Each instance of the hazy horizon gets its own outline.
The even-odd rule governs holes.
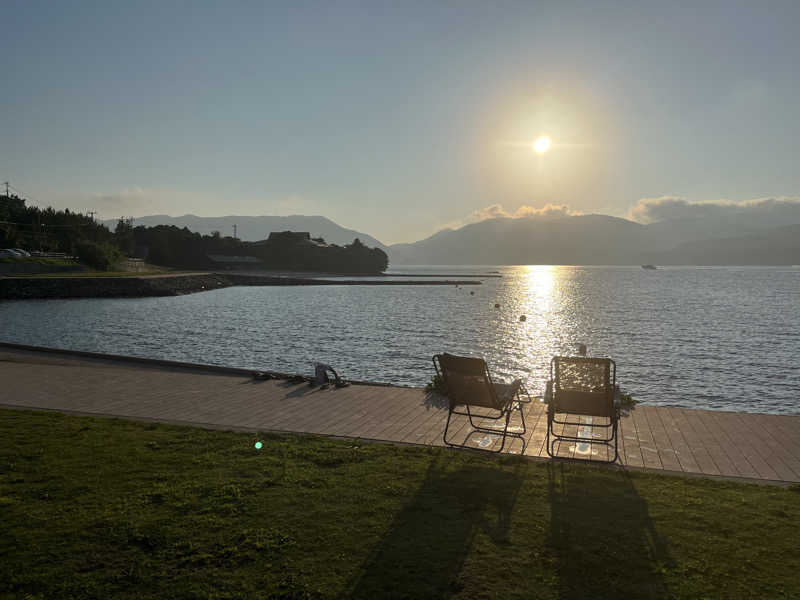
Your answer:
[[[679,7],[581,3],[566,6],[508,2],[500,7],[476,3],[294,3],[290,5],[122,3],[65,5],[28,2],[6,6],[1,41],[5,91],[0,101],[0,176],[35,205],[97,212],[99,218],[154,215],[322,215],[345,227],[365,232],[388,244],[419,241],[438,231],[496,216],[596,213],[635,219],[639,222],[750,210],[777,202],[799,202],[800,174],[795,166],[800,137],[796,100],[800,91],[800,50],[795,31],[800,5],[789,2],[763,6],[724,2]],[[534,140],[548,136],[550,148],[535,153]]]

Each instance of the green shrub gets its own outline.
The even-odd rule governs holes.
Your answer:
[[[120,250],[114,246],[106,243],[97,243],[86,240],[82,240],[77,243],[75,248],[78,257],[81,262],[99,270],[106,271],[112,270],[118,263],[122,257]]]
[[[430,382],[425,387],[426,392],[435,392],[446,397],[447,393],[447,387],[442,377],[437,374],[434,374]]]
[[[636,406],[640,401],[636,399],[630,394],[625,393],[621,391],[620,398],[620,412],[621,416],[629,416],[632,410],[634,410]]]

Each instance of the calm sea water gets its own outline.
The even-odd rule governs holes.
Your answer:
[[[328,362],[346,378],[422,386],[432,377],[431,355],[444,351],[485,357],[497,378],[525,378],[533,394],[542,392],[552,355],[575,353],[579,342],[587,344],[590,355],[615,358],[621,387],[646,403],[688,407],[791,414],[800,414],[800,268],[663,268],[652,272],[638,267],[396,267],[400,273],[501,273],[504,277],[482,279],[479,286],[391,286],[239,287],[169,298],[14,301],[0,302],[0,337],[3,341],[203,363],[311,374],[313,361]]]

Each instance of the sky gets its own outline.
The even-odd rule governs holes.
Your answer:
[[[50,2],[0,0],[2,31],[0,38],[0,174],[35,205],[97,212],[98,217],[195,214],[200,216],[318,214],[389,243],[417,241],[439,230],[494,215],[523,216],[553,209],[634,217],[642,203],[666,197],[674,205],[710,202],[745,203],[767,198],[800,197],[800,121],[797,100],[800,96],[800,2],[478,2],[460,1],[350,2]],[[553,142],[548,152],[536,154],[531,143],[544,134]]]

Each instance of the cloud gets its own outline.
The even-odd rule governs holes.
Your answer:
[[[670,196],[664,196],[657,198],[644,198],[639,200],[635,206],[630,209],[627,215],[629,219],[643,223],[650,223],[667,220],[691,218],[695,219],[736,214],[792,213],[800,211],[800,197],[769,197],[737,202],[725,200],[696,202],[689,201],[682,197]]]
[[[582,211],[572,210],[566,205],[548,204],[541,208],[537,208],[524,205],[518,208],[515,212],[512,218],[559,218],[583,214]]]
[[[474,211],[465,217],[446,224],[442,228],[456,229],[472,223],[475,223],[489,219],[500,218],[510,218],[514,219],[525,218],[538,218],[549,219],[582,214],[581,212],[572,210],[566,205],[562,205],[548,204],[541,208],[525,205],[521,206],[512,212],[507,211],[501,204],[493,204],[491,205]]]

